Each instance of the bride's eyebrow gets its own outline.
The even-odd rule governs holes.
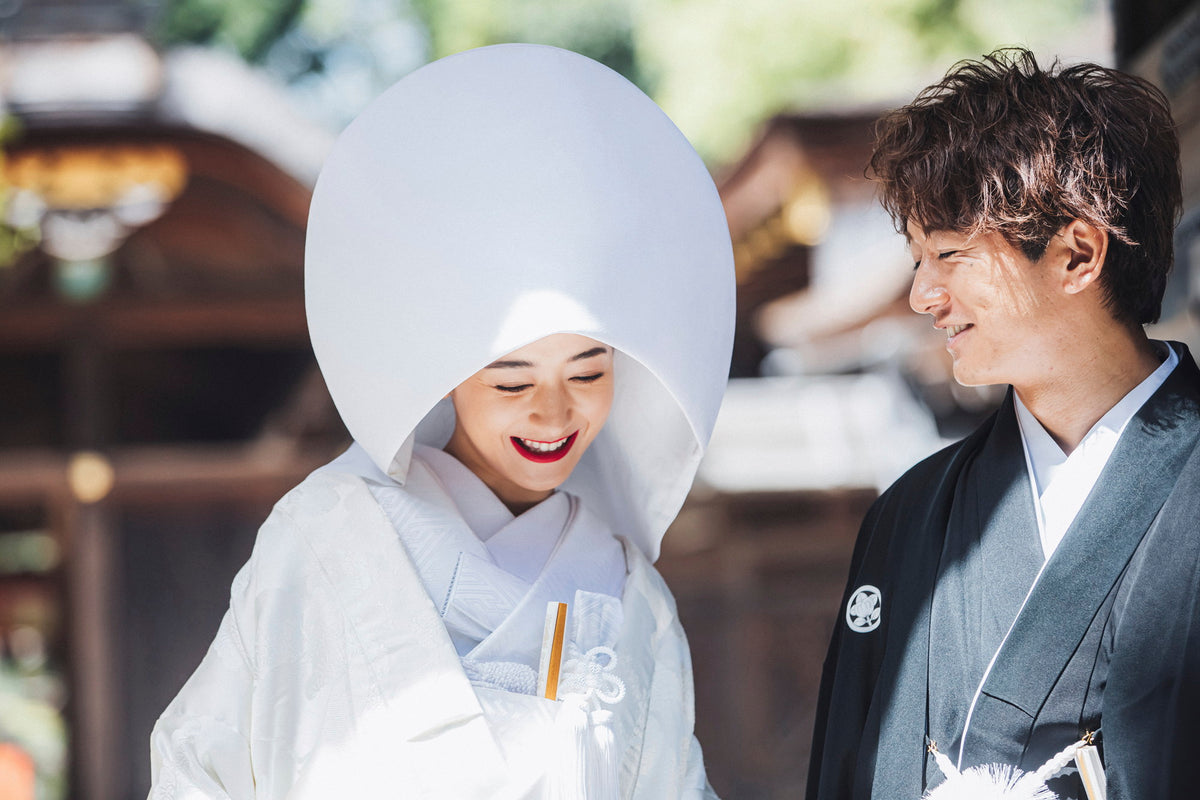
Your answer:
[[[530,368],[535,366],[532,362],[521,360],[505,360],[501,359],[491,363],[484,369],[526,368]],[[604,354],[609,352],[608,346],[598,346],[572,356],[568,361],[573,362],[587,359],[595,356]]]
[[[598,346],[573,356],[570,360],[571,362],[583,360],[599,355],[605,354],[609,352],[609,348],[606,346]]]

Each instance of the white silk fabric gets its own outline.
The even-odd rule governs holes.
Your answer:
[[[621,596],[627,569],[624,548],[607,527],[571,496],[560,491],[515,517],[478,477],[448,453],[418,444],[403,488],[374,468],[356,445],[326,469],[370,470],[367,486],[395,529],[442,619],[504,755],[508,779],[531,797],[617,799],[617,764],[611,753],[621,749],[622,718],[641,711],[623,703],[626,693],[621,658],[614,652],[624,623]],[[567,603],[568,615],[556,703],[537,696],[543,628],[548,603]],[[444,510],[446,523],[435,528],[407,525],[415,498]]]
[[[516,44],[479,48],[440,60],[411,73],[373,102],[339,137],[315,186],[308,225],[305,274],[308,323],[317,360],[345,424],[379,469],[403,484],[415,441],[442,448],[454,424],[446,393],[498,357],[552,333],[571,331],[616,347],[614,405],[607,423],[563,488],[654,561],[663,534],[683,502],[709,439],[726,382],[733,333],[733,258],[723,208],[707,169],[679,131],[651,100],[620,75],[588,58],[552,47]]]
[[[479,674],[476,683],[531,695],[536,684],[546,604],[561,601],[569,605],[568,631],[595,631],[586,641],[571,641],[583,652],[598,646],[611,646],[620,627],[619,599],[627,570],[624,549],[613,533],[571,496],[561,491],[515,518],[476,476],[449,454],[418,445],[404,488],[380,473],[367,485],[394,527],[469,670]],[[447,524],[437,529],[405,525],[414,494],[446,511]],[[581,619],[587,612],[609,622],[597,628],[594,622]],[[330,465],[331,471],[354,459],[354,452]],[[576,602],[579,596],[594,596],[586,603]],[[616,612],[602,610],[608,603],[616,607]]]
[[[568,704],[473,686],[412,561],[362,477],[320,470],[282,499],[261,529],[252,557],[234,580],[230,608],[204,661],[157,723],[151,741],[154,800],[209,798],[313,800],[333,797],[490,798],[542,797],[541,777],[550,751],[539,750]],[[620,624],[613,646],[624,696],[610,707],[621,799],[712,798],[695,738],[690,655],[668,588],[636,546],[625,546],[629,569],[620,601]],[[410,493],[405,525],[431,536],[455,523],[453,511]],[[596,621],[600,615],[588,613],[579,619]]]
[[[706,167],[667,117],[631,83],[595,61],[552,47],[501,44],[452,56],[417,70],[379,97],[339,137],[313,190],[305,257],[306,308],[314,352],[337,408],[356,443],[349,457],[315,473],[281,501],[260,531],[253,555],[234,582],[229,610],[203,663],[159,720],[152,738],[153,798],[542,798],[564,720],[593,739],[619,783],[608,795],[628,800],[712,797],[694,735],[690,654],[669,591],[653,568],[663,534],[683,503],[712,430],[727,376],[733,329],[733,260],[723,209]],[[608,421],[552,502],[505,547],[505,520],[469,499],[470,487],[439,492],[433,471],[412,458],[419,445],[442,448],[454,427],[448,392],[487,364],[530,342],[560,331],[588,336],[614,347],[614,401]],[[562,687],[570,702],[553,703],[526,693],[528,673],[547,599],[575,601]]]

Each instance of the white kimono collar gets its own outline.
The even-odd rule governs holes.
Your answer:
[[[1093,489],[1130,420],[1162,385],[1179,362],[1179,356],[1169,344],[1155,341],[1155,346],[1165,349],[1165,358],[1156,370],[1130,391],[1096,422],[1069,457],[1014,392],[1014,407],[1024,448],[1027,469],[1035,501],[1035,508],[1043,554],[1047,560],[1056,549]]]
[[[332,582],[370,667],[365,675],[372,704],[366,726],[377,732],[378,756],[386,759],[390,741],[424,743],[436,739],[440,746],[429,750],[430,774],[438,776],[439,783],[424,789],[460,796],[485,797],[506,779],[505,761],[476,694],[415,571],[409,552],[394,546],[395,532],[377,502],[356,482],[367,479],[341,469],[355,458],[350,453],[312,478],[312,495],[322,497],[317,512],[297,517],[301,533]],[[623,704],[628,709],[647,709],[653,688],[680,679],[677,661],[661,662],[668,674],[659,680],[655,654],[675,623],[675,607],[662,580],[633,545],[627,545],[629,580],[619,605],[622,619],[614,649],[621,657],[621,677],[627,691]],[[623,712],[614,719],[615,741],[625,743],[622,769],[637,774],[647,724],[643,716]],[[334,784],[346,780],[336,747],[325,751],[332,762],[322,775]],[[417,513],[413,524],[440,527],[440,514]],[[454,762],[464,751],[473,754],[470,770]],[[398,612],[406,617],[405,624],[395,624]],[[358,741],[368,739],[360,725]],[[687,659],[686,644],[678,657]]]
[[[486,543],[500,530],[514,521],[515,517],[486,484],[453,456],[441,450],[423,445],[418,445],[414,454],[429,466],[455,504],[460,514],[477,538]],[[541,508],[540,504],[529,511]],[[557,527],[562,528],[562,519]]]
[[[515,516],[481,480],[458,460],[444,451],[419,444],[414,454],[428,465],[458,509],[460,515],[477,538],[482,541],[496,566],[528,583],[532,583],[545,565],[568,522],[571,506],[568,494],[557,492],[519,516]]]
[[[460,655],[476,662],[504,662],[537,667],[546,602],[568,602],[573,620],[579,595],[598,594],[619,602],[627,568],[624,549],[606,526],[566,493],[557,493],[517,518],[506,512],[510,522],[484,543],[473,533],[458,509],[480,500],[479,492],[491,492],[477,477],[449,455],[420,445],[414,455],[409,481],[403,488],[376,470],[367,485],[396,530]],[[410,523],[415,507],[421,504],[440,511],[437,525]],[[360,450],[356,447],[326,469],[336,470],[363,464]],[[488,523],[501,516],[489,502],[483,505],[492,509],[479,517]],[[500,503],[492,494],[491,503]]]

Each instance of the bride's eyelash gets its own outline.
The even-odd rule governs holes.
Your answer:
[[[520,384],[514,385],[496,384],[492,387],[502,392],[515,394],[530,388],[534,385],[532,384]],[[590,384],[604,377],[605,372],[598,372],[596,373],[571,377],[569,380],[577,383]]]

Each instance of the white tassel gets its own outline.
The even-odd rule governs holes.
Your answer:
[[[584,800],[588,797],[587,788],[587,764],[589,760],[586,752],[589,735],[589,715],[583,704],[572,699],[564,701],[563,706],[559,711],[554,731],[556,743],[547,772],[547,795],[550,800]]]
[[[612,713],[606,710],[597,710],[591,713],[591,736],[593,748],[588,754],[587,770],[589,791],[587,800],[619,800],[619,780],[617,770],[614,735],[611,727]]]
[[[612,729],[613,713],[601,707],[601,703],[612,705],[622,701],[626,691],[623,681],[614,674],[618,657],[610,647],[596,647],[581,656],[570,657],[564,665],[559,695],[563,704],[556,721],[557,752],[548,769],[547,789],[550,800],[619,800],[620,790],[615,736]]]
[[[1046,782],[1073,769],[1071,763],[1078,751],[1091,743],[1091,734],[1061,750],[1034,772],[1024,773],[1012,766],[999,764],[980,765],[960,772],[946,756],[938,751],[935,744],[931,742],[929,748],[946,780],[923,796],[923,800],[1054,800],[1057,796],[1046,786]]]
[[[1043,781],[1037,779],[1035,775],[1023,773],[1008,765],[988,764],[967,769],[955,775],[924,795],[925,800],[1053,800],[1057,796],[1048,789]]]
[[[611,726],[612,713],[601,708],[589,712],[586,700],[571,698],[565,700],[556,724],[557,748],[547,772],[547,795],[552,800],[619,800],[619,781],[617,770],[614,736]]]

